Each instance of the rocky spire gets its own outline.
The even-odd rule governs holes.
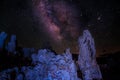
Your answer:
[[[102,76],[98,65],[96,61],[96,52],[95,47],[94,40],[89,31],[88,30],[84,30],[83,33],[83,35],[79,37],[78,44],[79,42],[79,52],[78,63],[83,76],[83,79],[86,80],[101,79],[102,79]]]
[[[10,41],[9,40],[7,47],[6,45],[6,49],[9,51],[7,52],[15,53],[16,47],[16,35],[12,35]]]
[[[8,35],[4,32],[1,32],[0,35],[0,48],[3,48],[4,42],[6,40],[7,36]]]

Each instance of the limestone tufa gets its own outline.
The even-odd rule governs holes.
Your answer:
[[[98,65],[96,61],[96,52],[95,47],[94,40],[91,35],[89,31],[88,30],[84,30],[83,35],[81,37],[80,36],[78,41],[79,45],[79,52],[78,63],[83,76],[83,79],[86,80],[101,79],[102,79],[102,76]]]

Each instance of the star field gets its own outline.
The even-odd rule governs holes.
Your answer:
[[[32,47],[40,48],[47,42],[59,53],[63,52],[66,48],[70,47],[73,54],[78,52],[77,41],[78,38],[81,34],[84,29],[89,29],[95,40],[96,47],[97,49],[97,53],[98,55],[103,54],[102,50],[106,50],[106,53],[112,52],[120,50],[120,39],[119,34],[120,34],[119,30],[120,22],[120,8],[119,3],[115,0],[109,0],[111,1],[103,0],[96,0],[98,1],[92,0],[58,0],[60,1],[52,0],[16,0],[18,1],[12,0],[11,1],[5,0],[1,0],[0,4],[0,11],[1,9],[0,18],[0,31],[4,31],[10,34],[16,34],[17,36],[18,42],[19,42],[21,46]]]

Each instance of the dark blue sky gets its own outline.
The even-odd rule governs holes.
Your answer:
[[[59,53],[63,52],[65,48],[70,47],[73,53],[77,53],[77,40],[79,36],[80,35],[81,35],[83,30],[85,29],[89,29],[93,36],[95,40],[98,55],[103,53],[103,51],[109,52],[120,51],[120,27],[119,29],[120,23],[120,6],[118,1],[117,3],[117,0],[71,0],[59,0],[60,1],[53,0],[49,0],[49,5],[55,6],[53,5],[60,5],[51,9],[52,13],[52,17],[49,17],[47,22],[42,22],[44,17],[41,18],[42,13],[37,12],[36,6],[41,4],[38,3],[43,0],[1,0],[0,3],[0,31],[4,31],[8,33],[10,37],[11,34],[16,34],[17,36],[18,41],[19,45],[27,47],[33,47],[40,48],[44,45],[46,45],[46,41],[48,43]],[[50,25],[53,23],[56,27],[53,28],[57,29],[56,28],[59,30],[55,32],[54,33],[54,29],[52,33],[48,28],[47,30],[47,26],[46,24]],[[59,35],[62,39],[61,40],[60,42],[56,40]],[[50,24],[47,23],[49,23],[49,19],[52,21]],[[41,15],[35,15],[35,13],[39,14]],[[63,11],[66,14],[62,14]],[[65,12],[65,10],[69,11]],[[59,6],[62,5],[62,7]]]

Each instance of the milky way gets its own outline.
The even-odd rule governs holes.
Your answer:
[[[77,50],[78,46],[77,45],[77,41],[78,37],[82,34],[83,30],[88,29],[89,29],[95,40],[95,42],[97,54],[102,54],[106,52],[111,52],[120,50],[120,39],[119,35],[120,33],[119,29],[120,23],[120,8],[119,3],[115,0],[108,0],[110,1],[104,0],[96,0],[98,1],[92,0],[1,0],[0,3],[0,12],[1,10],[0,17],[0,31],[4,31],[9,34],[16,34],[18,41],[21,46],[31,47],[42,48],[42,45],[46,44],[48,41],[53,48],[57,53],[62,52],[67,48],[70,47],[72,53],[74,53],[78,52]]]
[[[59,41],[61,42],[63,40],[68,40],[77,38],[79,34],[78,31],[78,27],[80,27],[79,23],[77,19],[78,13],[77,15],[77,10],[76,10],[74,5],[71,5],[69,4],[65,1],[59,0],[61,1],[55,1],[51,2],[47,0],[42,0],[38,1],[34,1],[34,10],[35,14],[40,20],[41,22],[41,19],[44,25],[45,25],[44,28],[48,33],[51,37],[51,38],[57,42]]]

